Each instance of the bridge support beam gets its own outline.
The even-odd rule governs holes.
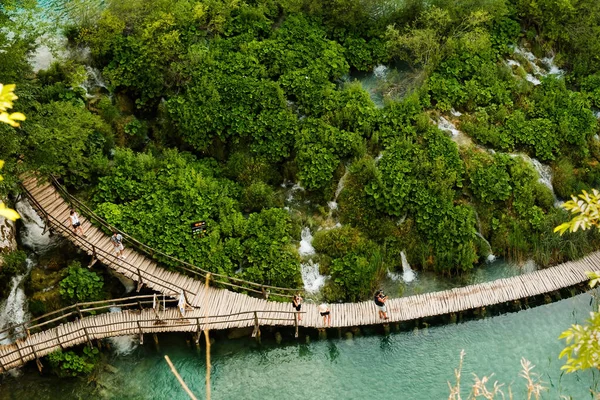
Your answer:
[[[136,321],[137,323],[138,328],[139,332],[139,336],[140,344],[143,345],[143,331],[141,327],[141,325],[139,321]]]
[[[156,351],[159,352],[160,350],[159,344],[158,337],[156,333],[153,333],[153,338],[155,345]]]
[[[255,324],[254,329],[252,335],[253,338],[256,338],[257,342],[260,343],[261,343],[261,334],[258,317],[256,311],[254,311],[254,320]]]

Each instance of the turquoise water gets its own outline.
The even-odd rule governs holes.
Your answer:
[[[386,335],[382,333],[348,339],[317,340],[315,331],[308,345],[304,335],[297,341],[287,332],[283,332],[284,340],[280,345],[264,340],[262,346],[249,339],[228,340],[219,338],[212,347],[213,374],[212,379],[212,399],[362,399],[374,397],[381,399],[448,399],[447,381],[451,380],[462,349],[466,351],[463,373],[463,386],[472,381],[472,371],[480,375],[495,373],[494,379],[512,385],[516,400],[525,398],[524,380],[518,377],[521,356],[529,359],[549,389],[543,399],[559,399],[561,395],[570,395],[574,399],[591,398],[589,388],[594,386],[598,375],[589,372],[561,376],[560,367],[563,363],[556,358],[563,346],[557,336],[572,323],[583,322],[592,308],[592,296],[586,293],[555,303],[491,318]],[[118,369],[118,373],[104,371],[99,374],[100,389],[94,389],[83,381],[42,378],[34,371],[17,378],[7,378],[0,386],[0,399],[73,399],[80,397],[107,399],[187,399],[162,358],[166,353],[199,399],[204,397],[205,353],[185,344],[188,335],[160,335],[160,351],[156,350],[151,338],[147,336],[145,345],[137,347],[132,354],[125,356],[112,356],[109,363]],[[337,335],[337,331],[330,331],[329,335]]]

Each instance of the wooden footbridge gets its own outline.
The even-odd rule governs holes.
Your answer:
[[[175,307],[165,307],[167,301],[165,297],[162,310],[148,306],[149,299],[137,297],[119,300],[109,300],[111,304],[124,308],[135,306],[136,310],[128,310],[85,316],[89,311],[106,310],[106,301],[101,305],[90,303],[75,306],[59,314],[51,314],[9,329],[5,332],[21,331],[25,337],[11,345],[0,347],[0,373],[16,367],[30,360],[37,359],[55,350],[111,336],[180,331],[195,332],[198,338],[201,330],[254,327],[254,335],[259,333],[259,327],[267,325],[323,328],[323,322],[315,305],[307,304],[303,306],[302,321],[292,310],[290,302],[267,301],[268,295],[286,298],[298,290],[267,286],[217,274],[210,274],[210,286],[205,285],[207,271],[148,247],[121,231],[127,243],[124,260],[115,257],[108,232],[114,229],[65,190],[55,179],[41,184],[34,176],[23,180],[24,192],[45,221],[47,228],[63,236],[98,261],[118,272],[138,282],[138,291],[142,284],[172,299],[183,295],[191,308],[183,318]],[[388,300],[388,321],[380,321],[374,302],[331,304],[331,327],[348,327],[407,321],[475,309],[549,293],[587,281],[586,271],[595,270],[600,266],[600,252],[595,252],[579,260],[518,276],[449,290]],[[68,222],[69,211],[72,207],[80,211],[83,229],[87,237],[75,236]],[[158,263],[174,266],[178,272],[169,271]],[[237,293],[226,288],[245,291],[250,294]],[[69,317],[77,318],[74,322]]]

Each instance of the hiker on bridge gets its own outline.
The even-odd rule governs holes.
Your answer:
[[[111,241],[114,247],[116,255],[119,258],[125,260],[125,256],[123,255],[124,249],[123,242],[122,244],[123,239],[122,235],[115,230],[113,230],[113,234],[111,237]]]
[[[382,290],[378,290],[375,294],[374,299],[374,301],[378,309],[380,319],[388,319],[386,306],[385,303],[387,301],[387,297],[383,292]]]
[[[84,233],[80,222],[78,213],[73,209],[71,209],[69,218],[71,223],[72,228],[74,233],[77,235],[83,236],[85,238],[87,237]]]
[[[303,320],[302,319],[302,317],[300,313],[303,299],[302,298],[299,294],[295,294],[292,301],[293,307],[297,312],[298,320],[299,321]]]
[[[323,303],[317,307],[320,314],[323,318],[323,325],[327,326],[331,326],[331,319],[330,310],[329,306],[325,303]]]

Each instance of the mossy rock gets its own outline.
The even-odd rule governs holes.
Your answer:
[[[34,293],[30,298],[29,306],[29,310],[32,315],[37,316],[45,314],[61,308],[63,307],[62,298],[61,298],[58,285],[56,287],[48,291],[43,291]]]
[[[62,271],[52,271],[40,268],[36,268],[32,270],[28,284],[28,288],[31,293],[41,292],[49,288],[53,287],[58,287],[58,285],[63,276]]]

